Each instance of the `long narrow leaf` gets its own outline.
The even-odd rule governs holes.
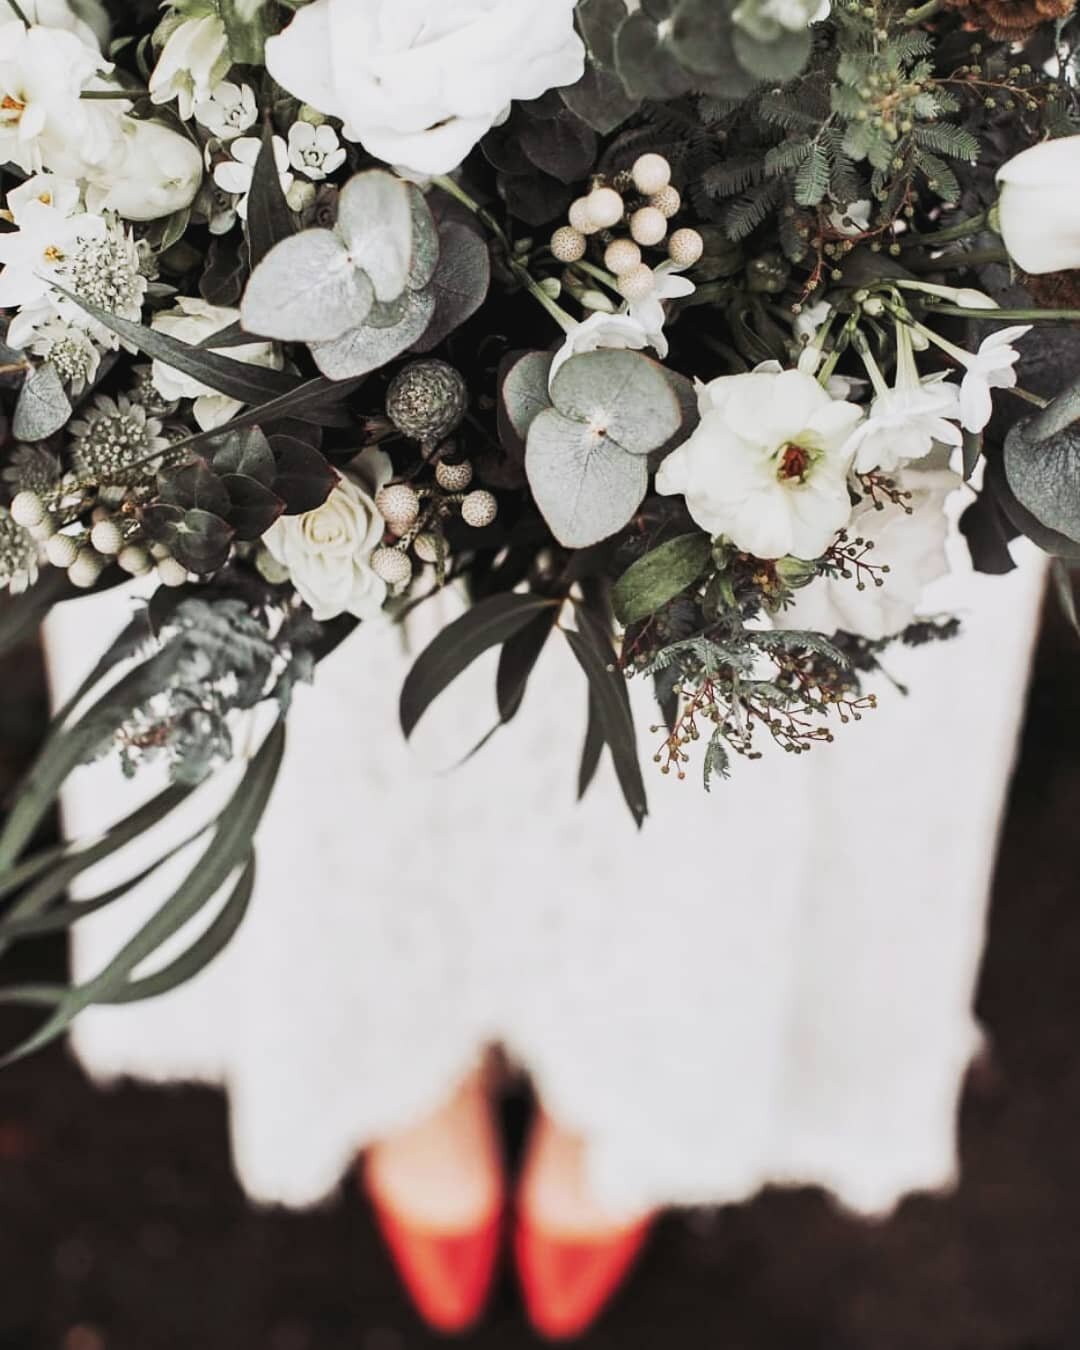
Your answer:
[[[604,736],[601,730],[595,695],[590,687],[588,698],[588,710],[586,732],[583,744],[578,777],[578,801],[583,798],[596,773],[605,744]]]

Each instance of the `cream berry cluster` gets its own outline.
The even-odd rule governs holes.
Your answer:
[[[619,291],[627,301],[644,300],[656,286],[653,269],[644,261],[642,250],[666,245],[669,260],[679,269],[691,266],[700,259],[704,247],[701,235],[693,228],[678,228],[669,235],[670,223],[682,206],[680,194],[671,181],[671,165],[663,155],[646,152],[635,161],[630,171],[617,174],[611,183],[598,182],[588,194],[573,201],[568,212],[569,223],[553,232],[551,251],[560,262],[571,263],[584,259],[590,238],[596,238],[604,246],[603,259],[606,269],[615,276]]]

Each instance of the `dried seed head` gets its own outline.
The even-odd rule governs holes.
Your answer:
[[[655,206],[645,206],[635,212],[630,220],[630,231],[634,241],[643,246],[653,246],[659,244],[667,235],[667,219]]]
[[[415,490],[407,484],[397,483],[387,485],[380,489],[375,498],[376,507],[392,532],[398,535],[405,534],[415,523],[419,515],[420,499]]]
[[[620,276],[640,264],[641,260],[641,250],[635,242],[628,238],[621,238],[613,241],[605,251],[604,260],[606,268],[616,276]]]
[[[586,252],[587,242],[585,234],[572,226],[568,225],[556,230],[552,236],[550,244],[552,253],[557,260],[566,263],[570,263],[580,260]]]
[[[479,489],[469,493],[462,503],[461,511],[463,521],[472,528],[483,528],[492,523],[496,517],[498,508],[497,499],[488,491]]]
[[[704,240],[697,230],[690,228],[684,228],[675,232],[671,237],[668,244],[669,257],[680,267],[689,267],[699,261],[704,251]]]
[[[647,153],[642,155],[634,162],[631,172],[634,185],[642,195],[651,197],[669,184],[671,176],[671,166],[665,157],[656,153]]]

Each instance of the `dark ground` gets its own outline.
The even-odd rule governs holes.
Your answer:
[[[1000,859],[978,1010],[992,1037],[994,1058],[971,1075],[962,1117],[963,1183],[955,1196],[911,1198],[887,1224],[869,1225],[845,1218],[813,1191],[766,1193],[751,1205],[664,1220],[634,1281],[585,1345],[595,1350],[676,1347],[699,1350],[1080,1350],[1080,897],[1075,881],[1080,812],[1080,656],[1075,636],[1051,615],[1043,635],[1024,744]],[[61,1049],[0,1072],[0,1350],[406,1350],[432,1344],[400,1297],[362,1201],[347,1186],[327,1211],[305,1215],[251,1210],[229,1174],[222,1101],[210,1090],[92,1089]],[[35,652],[0,670],[0,791],[39,736],[43,706]],[[465,1343],[479,1350],[532,1344],[506,1278],[483,1331]],[[520,1131],[522,1103],[510,1103],[509,1128]],[[0,1021],[3,1042],[19,1028],[9,1012]],[[55,948],[34,959],[56,963]]]

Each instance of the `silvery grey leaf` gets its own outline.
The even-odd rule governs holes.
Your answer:
[[[602,429],[606,436],[632,455],[645,455],[663,445],[678,429],[683,420],[678,399],[660,367],[639,353],[626,350],[598,350],[571,357],[558,371],[551,388],[552,403],[567,417]]]
[[[38,441],[46,438],[63,427],[71,415],[71,405],[56,367],[51,362],[45,362],[29,373],[23,383],[13,417],[12,430],[17,440]]]
[[[330,379],[337,380],[353,378],[377,369],[386,364],[404,351],[426,330],[435,308],[435,301],[431,291],[409,292],[409,304],[402,322],[390,328],[377,328],[364,325],[350,330],[333,341],[311,344],[311,352],[320,371]]]
[[[277,243],[256,267],[249,280],[241,304],[241,322],[246,330],[267,338],[307,342],[332,340],[365,320],[375,298],[371,281],[354,263],[339,238],[329,230],[311,228]]]
[[[408,286],[414,258],[413,188],[385,170],[370,170],[355,175],[341,191],[338,206],[337,230],[355,266],[367,273],[374,289],[375,298],[382,302],[393,300]]]

